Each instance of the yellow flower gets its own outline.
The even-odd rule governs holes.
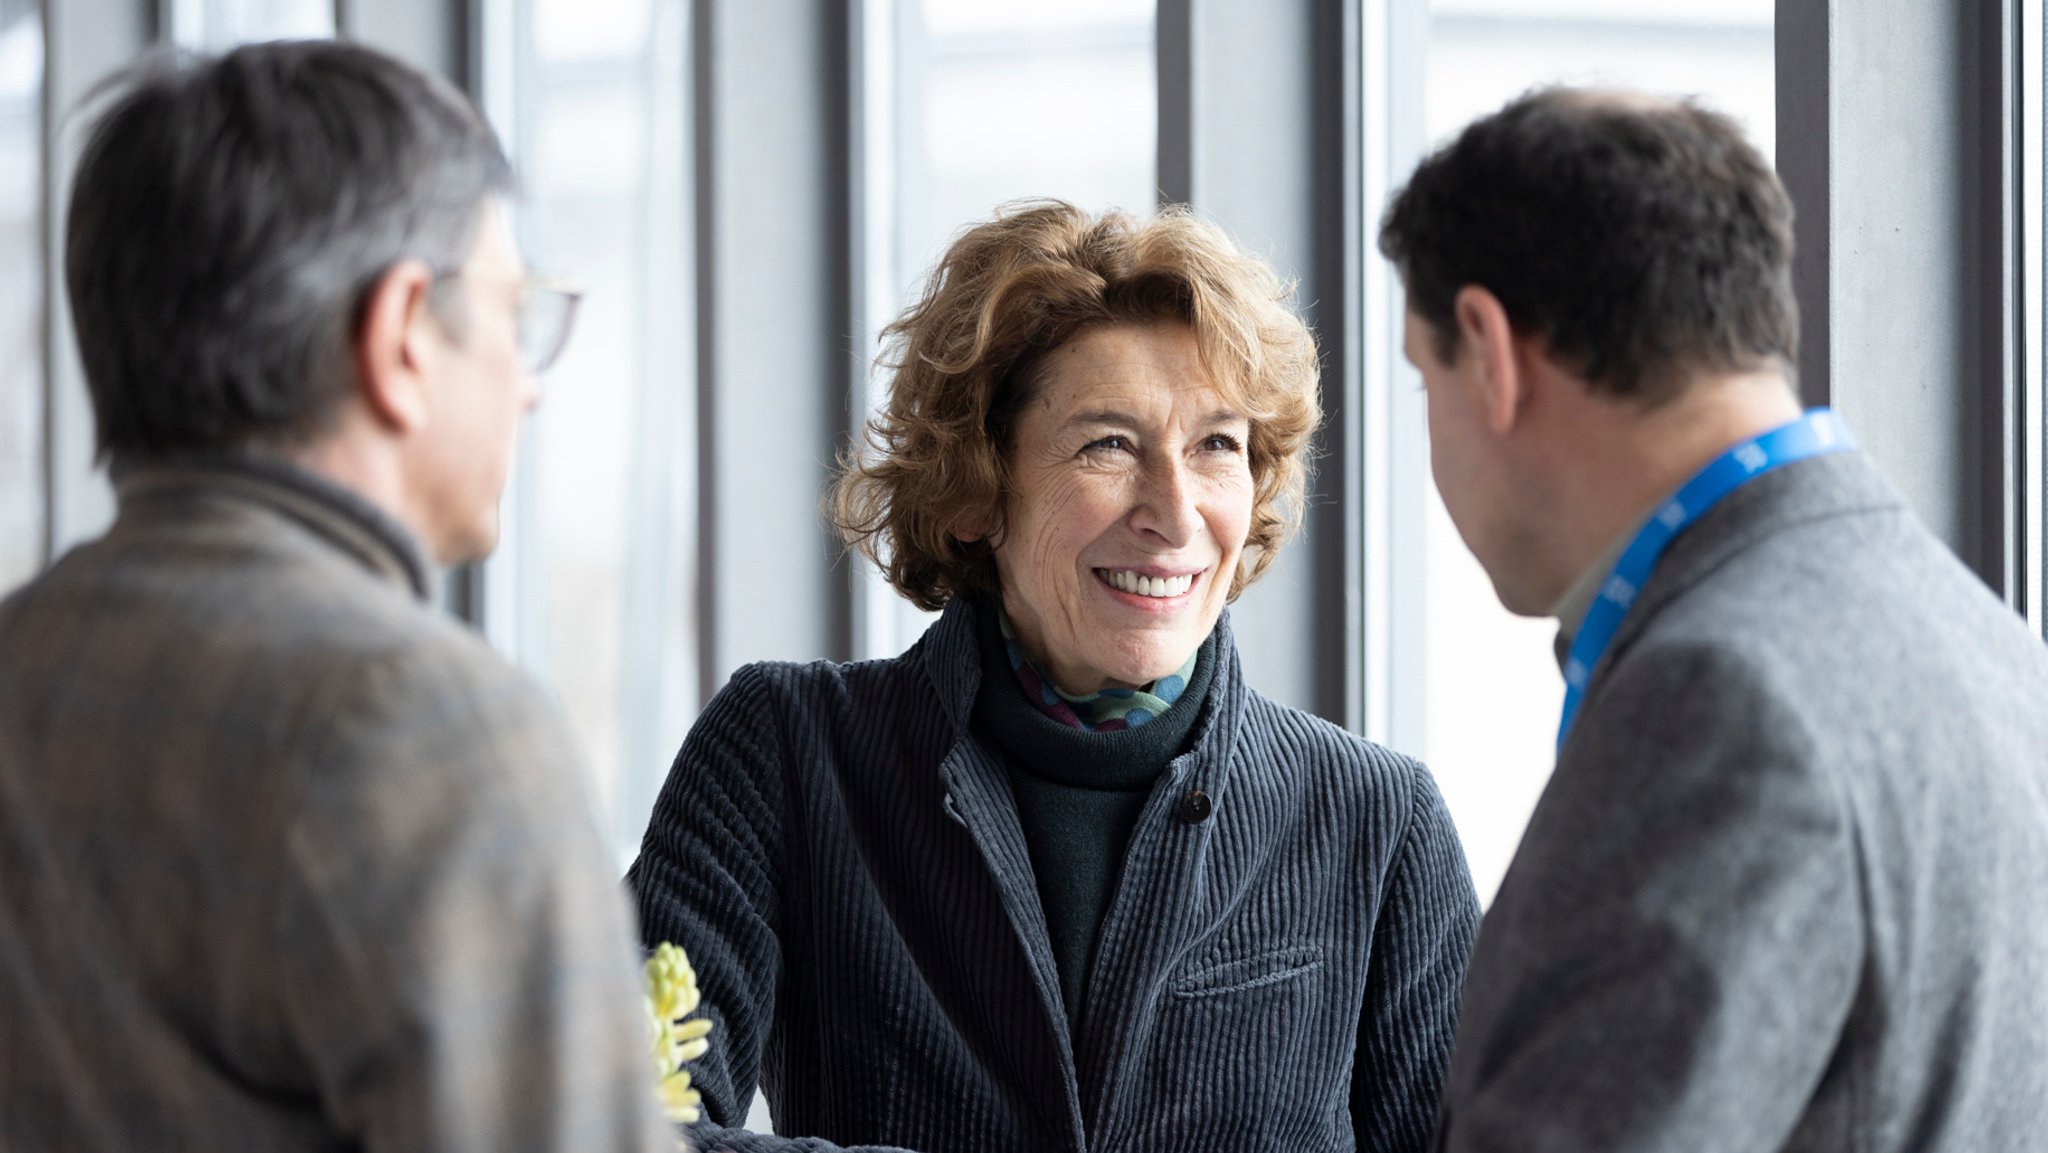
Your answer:
[[[671,1122],[682,1124],[691,1124],[701,1120],[701,1094],[691,1087],[691,1075],[686,1069],[671,1074],[659,1083],[658,1090],[664,1113]]]
[[[668,1120],[683,1125],[701,1120],[701,1093],[691,1087],[691,1074],[680,1066],[703,1056],[708,1050],[712,1022],[702,1018],[685,1019],[701,1003],[696,975],[682,949],[664,941],[644,964],[645,1002],[659,1096]]]

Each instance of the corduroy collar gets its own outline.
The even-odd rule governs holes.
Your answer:
[[[1081,730],[1056,721],[1029,699],[1010,662],[1008,647],[990,606],[978,605],[975,609],[984,680],[976,698],[974,719],[986,736],[1005,749],[1020,767],[1038,776],[1071,786],[1131,790],[1148,787],[1167,763],[1184,750],[1210,694],[1217,658],[1218,635],[1214,630],[1199,648],[1187,689],[1165,712],[1136,728],[1109,730]]]
[[[934,696],[960,738],[968,732],[982,676],[982,660],[975,604],[956,597],[906,656],[924,670]],[[1227,608],[1221,615],[1208,643],[1214,645],[1212,683],[1185,748],[1202,760],[1212,760],[1220,769],[1228,757],[1209,757],[1210,753],[1225,752],[1234,747],[1243,710],[1245,690]]]

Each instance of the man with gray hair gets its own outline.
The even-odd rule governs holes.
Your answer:
[[[1723,115],[1628,94],[1547,89],[1512,102],[1425,160],[1388,210],[1379,240],[1407,288],[1406,352],[1425,378],[1433,467],[1449,513],[1510,611],[1558,618],[1566,695],[1555,770],[1475,943],[1437,1135],[1440,1150],[1945,1153],[2042,1148],[2048,1126],[2048,724],[2048,649],[1916,520],[1829,410],[1802,411],[1790,378],[1796,360],[1790,203],[1770,167]]]
[[[596,830],[568,733],[548,699],[469,632],[428,607],[428,565],[480,558],[497,539],[497,502],[535,379],[565,339],[574,298],[527,274],[501,215],[512,174],[488,127],[454,91],[378,53],[341,43],[251,45],[218,58],[155,59],[124,78],[84,149],[69,212],[65,271],[100,440],[120,501],[115,525],[0,604],[0,1148],[17,1149],[673,1150],[676,1139],[657,1111],[628,910]]]

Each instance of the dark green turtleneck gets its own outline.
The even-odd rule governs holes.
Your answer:
[[[1167,711],[1139,727],[1115,731],[1083,731],[1055,721],[1028,700],[1013,668],[992,606],[974,606],[983,671],[973,713],[974,730],[1005,756],[1059,975],[1070,1027],[1078,1035],[1083,1001],[1100,927],[1113,897],[1130,834],[1160,773],[1185,749],[1208,696],[1215,665],[1215,634],[1204,641],[1186,690]]]

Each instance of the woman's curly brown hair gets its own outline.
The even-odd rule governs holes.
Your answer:
[[[890,373],[887,408],[866,424],[867,457],[847,454],[828,502],[829,514],[849,547],[876,561],[894,587],[921,608],[935,611],[960,594],[997,595],[993,542],[1001,540],[1013,420],[1033,391],[1042,357],[1086,329],[1113,324],[1187,323],[1196,336],[1201,361],[1222,397],[1250,422],[1248,461],[1255,484],[1254,514],[1231,599],[1260,576],[1301,521],[1310,435],[1320,420],[1318,357],[1312,335],[1287,303],[1293,291],[1266,262],[1239,249],[1220,229],[1175,206],[1144,220],[1115,210],[1095,217],[1059,200],[1012,204],[957,237],[930,274],[920,299],[884,330],[882,367]],[[990,528],[981,538],[963,542],[954,530],[967,525]]]

